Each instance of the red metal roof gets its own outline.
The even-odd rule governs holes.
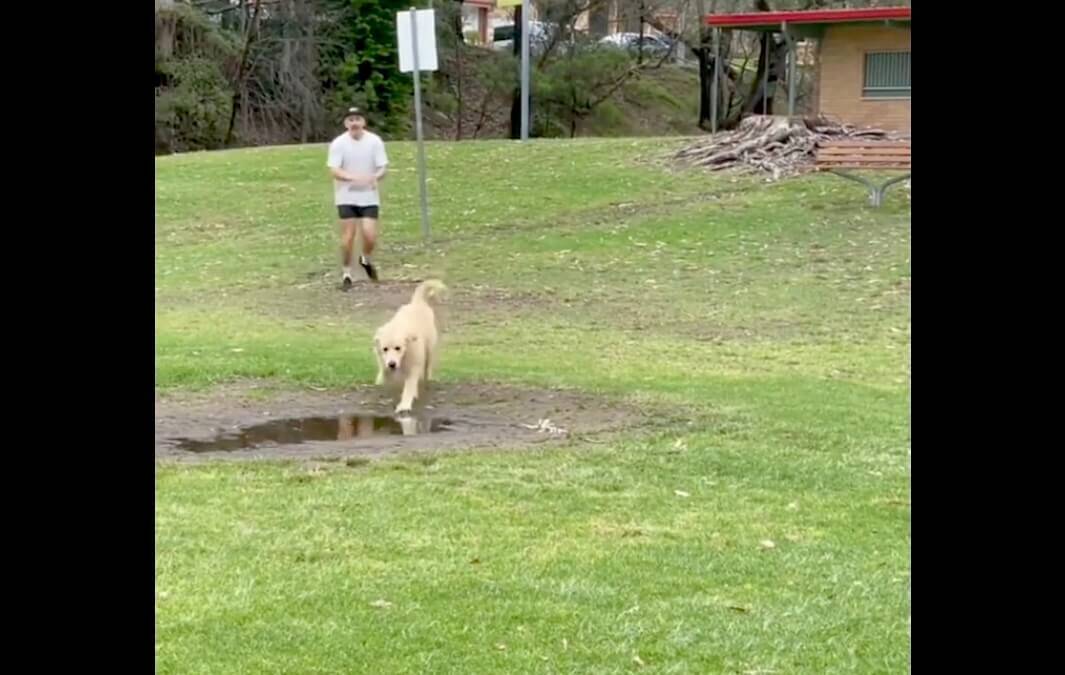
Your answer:
[[[911,7],[876,7],[870,8],[807,10],[721,14],[714,14],[705,16],[706,25],[728,28],[748,28],[778,26],[787,21],[788,25],[807,24],[852,23],[894,20],[911,21]]]

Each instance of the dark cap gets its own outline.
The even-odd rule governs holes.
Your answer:
[[[344,119],[356,115],[361,117],[366,118],[364,111],[360,108],[356,107],[350,107],[344,114]]]

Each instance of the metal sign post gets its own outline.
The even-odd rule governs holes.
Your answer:
[[[527,141],[529,136],[529,55],[530,39],[529,31],[530,23],[529,19],[530,9],[530,0],[522,0],[521,54],[521,141]]]
[[[400,72],[411,72],[413,77],[417,155],[417,165],[419,181],[421,220],[424,240],[430,239],[430,228],[426,168],[423,131],[420,73],[424,70],[437,70],[437,58],[435,36],[435,19],[433,10],[419,10],[412,6],[408,12],[398,12],[397,17],[397,37],[399,45]],[[419,23],[421,30],[419,35]]]
[[[530,24],[531,4],[530,0],[496,0],[496,8],[520,7],[521,21],[516,27],[520,35],[520,40],[517,45],[520,58],[519,72],[520,88],[520,140],[528,140],[530,125],[530,36],[529,32]]]
[[[427,241],[430,236],[430,227],[428,209],[427,182],[424,149],[420,77],[418,41],[417,34],[417,13],[415,8],[411,6],[410,11],[411,39],[414,71],[413,73],[417,152],[417,164],[419,179],[421,217],[423,236]]]
[[[718,91],[720,76],[720,28],[715,26],[713,30],[714,75],[711,84],[711,133],[717,133],[719,96]]]

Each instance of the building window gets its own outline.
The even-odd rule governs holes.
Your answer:
[[[869,53],[865,55],[863,88],[862,95],[867,98],[910,98],[910,51],[903,52],[879,52]]]

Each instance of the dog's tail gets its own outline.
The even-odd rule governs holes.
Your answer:
[[[446,290],[446,286],[439,280],[426,280],[419,284],[414,291],[412,297],[412,303],[422,302],[427,304],[430,299],[435,298],[439,291]]]

